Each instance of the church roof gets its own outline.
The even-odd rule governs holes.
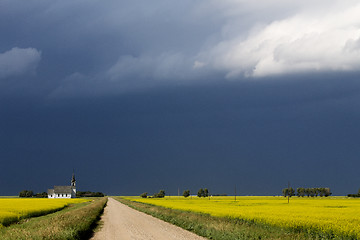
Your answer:
[[[72,187],[70,186],[54,186],[54,193],[57,194],[71,194],[72,192]]]

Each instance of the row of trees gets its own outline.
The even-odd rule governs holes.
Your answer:
[[[38,193],[34,194],[32,190],[24,190],[19,193],[19,197],[24,198],[29,198],[33,197],[38,198],[47,198],[48,196],[49,195],[45,192],[41,193]]]
[[[357,194],[349,194],[346,196],[351,197],[355,197],[359,198],[360,196],[360,189],[359,189]]]
[[[165,192],[164,190],[160,190],[159,193],[156,193],[152,196],[148,196],[148,194],[149,193],[145,192],[140,195],[140,197],[145,198],[161,198],[165,197]],[[209,192],[207,188],[201,189],[203,188],[200,188],[197,194],[198,197],[207,197],[209,196]],[[184,190],[183,195],[186,198],[190,196],[190,190]]]
[[[209,196],[209,192],[207,188],[202,189],[201,187],[198,191],[197,196],[200,197],[207,197]],[[183,192],[183,196],[186,198],[190,196],[190,190],[186,190]]]
[[[209,192],[207,188],[202,189],[201,187],[198,191],[197,196],[200,197],[208,197],[209,196]]]
[[[200,197],[208,197],[209,195],[209,190],[206,188],[202,189],[201,187],[198,191],[197,196]],[[183,195],[185,198],[190,196],[190,190],[185,190],[183,193]]]
[[[106,196],[101,192],[97,192],[85,191],[77,191],[76,193],[76,197],[102,197]]]
[[[301,187],[296,189],[296,195],[299,197],[305,197],[303,196],[312,197],[319,197],[317,196],[323,197],[327,197],[331,195],[332,195],[330,188],[303,188]],[[284,197],[291,196],[289,197],[295,196],[295,191],[294,189],[290,187],[291,188],[284,188],[282,191]]]
[[[148,194],[149,193],[145,192],[140,195],[140,197],[145,198],[149,198],[147,197],[152,198],[164,198],[165,196],[165,191],[163,190],[161,190],[157,193],[153,194],[153,196],[148,196]]]
[[[19,197],[24,198],[28,198],[32,197],[39,198],[47,198],[48,196],[49,195],[45,192],[39,193],[34,194],[32,190],[24,190],[19,193]],[[101,192],[82,191],[81,191],[77,191],[76,196],[77,197],[104,197],[104,194]]]

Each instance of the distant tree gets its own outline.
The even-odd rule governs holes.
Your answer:
[[[310,188],[310,196],[313,197],[314,197],[316,193],[316,189],[314,188]]]
[[[282,191],[284,197],[289,196],[291,197],[295,195],[295,190],[291,187],[289,188],[284,188]]]
[[[318,188],[319,194],[320,198],[321,197],[325,196],[325,188]]]
[[[158,194],[160,198],[164,198],[165,196],[165,191],[164,190],[160,190]]]
[[[145,198],[147,198],[147,194],[149,193],[145,192],[141,194],[140,197]]]
[[[295,196],[295,191],[291,186],[289,191],[290,197]]]
[[[95,197],[104,197],[105,195],[101,192],[97,192],[93,195],[95,195]]]
[[[76,197],[102,197],[106,196],[101,192],[97,192],[85,191],[77,191],[76,193]]]
[[[199,197],[203,197],[204,195],[204,191],[201,187],[198,191],[197,196]]]
[[[24,197],[29,198],[34,196],[33,191],[29,190],[24,190],[19,193],[19,197]]]
[[[283,190],[282,188],[282,194],[284,197],[288,196],[289,189],[288,188],[284,188]]]
[[[29,190],[31,191],[27,190],[24,190],[19,193],[19,197],[32,197],[33,195],[33,191]]]
[[[301,187],[302,188],[297,188],[297,196],[300,197],[304,197],[305,195],[305,189]]]
[[[331,195],[332,195],[330,188],[324,188],[324,196],[327,197]]]
[[[208,197],[209,196],[209,192],[207,188],[204,189],[204,193],[203,197]]]
[[[48,198],[48,194],[45,192],[41,192],[43,193],[37,193],[33,196],[35,197],[38,198]]]
[[[307,188],[308,193],[307,191],[307,193],[308,197],[312,197],[313,192],[312,194],[312,188]]]
[[[321,192],[321,188],[314,188],[315,196],[315,197],[319,196]]]
[[[159,193],[154,194],[153,197],[154,198],[164,198],[165,196],[165,191],[164,190],[160,190]]]
[[[297,188],[297,196],[303,196],[305,195],[309,197],[319,197],[317,196],[324,197],[324,196],[326,197],[330,196],[332,194],[329,188],[319,187],[321,188]]]
[[[76,197],[89,197],[93,194],[89,191],[77,191],[76,193]]]
[[[190,190],[184,190],[183,195],[185,198],[189,197],[190,195]]]
[[[19,193],[19,197],[25,197],[27,190],[23,190]]]
[[[359,198],[360,196],[360,188],[357,194],[349,194],[347,195],[348,197]]]

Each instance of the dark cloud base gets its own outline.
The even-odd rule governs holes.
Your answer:
[[[177,194],[177,189],[207,187],[214,193],[232,193],[235,183],[240,194],[275,195],[290,181],[294,186],[329,186],[336,195],[356,192],[359,187],[359,150],[357,142],[360,136],[359,119],[360,72],[342,73],[333,71],[358,69],[359,40],[356,34],[358,5],[356,1],[301,2],[269,1],[191,1],[171,2],[162,0],[108,1],[23,1],[2,0],[0,4],[0,28],[2,36],[0,44],[0,195],[14,195],[24,189],[43,191],[55,185],[69,183],[73,167],[77,173],[79,190],[103,191],[108,194],[137,195],[145,191],[152,193],[164,188],[169,194]],[[309,73],[259,78],[244,76],[292,73],[300,71]]]
[[[358,141],[360,134],[359,120],[360,84],[355,74],[344,78],[326,76],[322,79],[298,77],[293,77],[292,81],[277,79],[220,83],[192,86],[156,88],[152,90],[109,97],[60,99],[38,98],[3,98],[0,104],[0,157],[2,164],[0,179],[0,195],[14,195],[25,188],[43,192],[52,185],[69,183],[73,167],[78,177],[78,185],[81,190],[103,191],[115,195],[137,195],[145,191],[153,193],[164,188],[169,194],[177,194],[177,189],[190,189],[194,192],[201,187],[207,187],[214,193],[232,193],[235,183],[241,195],[277,195],[289,180],[295,186],[327,186],[333,189],[334,194],[345,194],[357,191],[359,179],[357,170],[360,166],[358,159],[359,154]]]

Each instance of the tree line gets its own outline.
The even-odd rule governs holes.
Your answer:
[[[209,196],[209,192],[207,188],[202,189],[201,187],[198,191],[197,196],[200,197],[208,197]]]
[[[35,193],[31,190],[24,190],[19,193],[19,197],[24,198],[32,198],[30,197],[39,198],[48,198],[48,194],[45,192],[33,194]],[[104,194],[101,192],[82,191],[81,191],[77,191],[76,196],[77,197],[104,197]]]
[[[156,193],[149,197],[147,192],[140,194],[140,197],[145,198],[161,198],[165,197],[165,192],[164,190],[160,190],[159,193]],[[200,188],[198,191],[197,196],[200,197],[208,197],[209,195],[209,190],[206,188]],[[184,190],[183,195],[186,198],[190,196],[190,190]]]
[[[200,188],[197,193],[197,195],[199,198],[204,197],[208,197],[209,195],[209,190],[206,188],[202,189],[204,188]],[[184,190],[183,195],[186,198],[190,196],[190,190]]]
[[[76,197],[102,197],[106,196],[101,192],[97,192],[85,191],[77,191],[76,193]]]
[[[322,188],[324,187],[318,188],[303,188],[301,187],[296,189],[296,196],[301,197],[307,196],[308,197],[319,197],[317,196],[323,197],[327,197],[331,195],[332,195],[330,188]],[[285,197],[289,196],[290,197],[295,196],[295,190],[291,187],[289,188],[284,188],[282,191],[283,196]]]
[[[357,194],[349,194],[346,196],[351,197],[360,198],[360,189],[359,189]]]
[[[164,198],[165,196],[165,192],[164,190],[160,190],[158,193],[154,193],[152,196],[148,196],[148,194],[149,193],[145,192],[140,195],[140,197],[145,198]]]
[[[48,196],[49,195],[45,192],[33,194],[35,193],[31,190],[23,190],[19,193],[19,197],[24,198],[33,198],[31,197],[40,198],[47,198]]]

